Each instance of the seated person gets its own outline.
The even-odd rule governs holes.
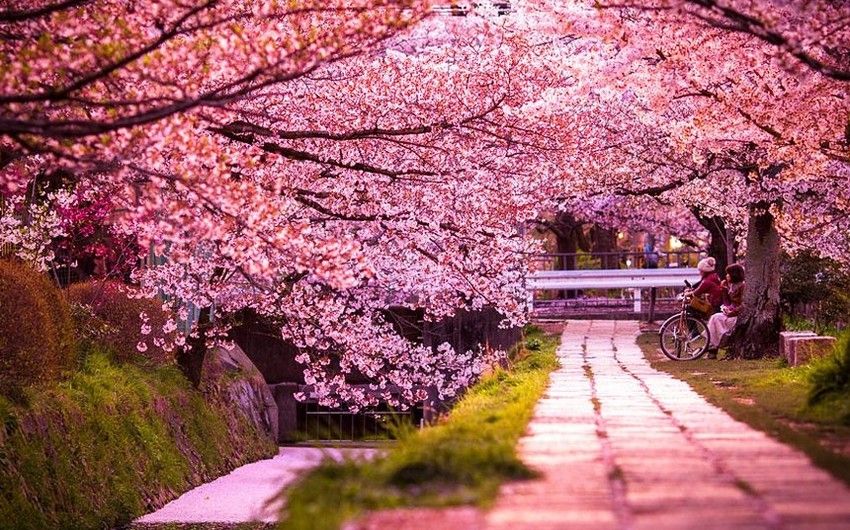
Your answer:
[[[718,313],[723,302],[723,291],[720,278],[715,271],[716,261],[714,257],[709,257],[702,260],[698,263],[697,267],[701,275],[701,279],[694,290],[689,294],[699,297],[706,297],[711,304],[713,309],[712,313]]]
[[[744,285],[744,268],[738,264],[731,264],[726,269],[726,278],[721,284],[723,291],[723,305],[721,305],[721,312],[712,315],[708,323],[710,338],[710,343],[707,355],[708,359],[716,359],[719,346],[724,336],[730,333],[734,328],[743,303]]]

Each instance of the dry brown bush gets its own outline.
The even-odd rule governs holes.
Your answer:
[[[34,383],[58,378],[63,371],[73,367],[76,361],[76,347],[74,325],[69,305],[62,293],[46,276],[17,261],[11,260],[0,260],[0,388],[5,395],[14,395],[23,387]]]
[[[151,299],[139,299],[127,297],[133,288],[118,282],[96,280],[72,285],[66,289],[69,300],[76,305],[75,316],[80,333],[86,338],[100,343],[113,351],[118,361],[151,363],[160,365],[172,362],[175,354],[153,344],[157,337],[173,344],[174,334],[163,333],[163,326],[171,315],[162,309],[161,302]],[[149,318],[151,333],[142,334],[140,313],[145,313]],[[146,351],[140,352],[136,346],[143,341],[147,347]]]

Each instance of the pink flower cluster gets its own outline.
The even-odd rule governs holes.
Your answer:
[[[743,237],[749,216],[770,209],[788,250],[814,246],[821,254],[847,260],[850,229],[847,82],[838,51],[847,46],[849,6],[826,0],[776,5],[766,0],[707,1],[651,0],[608,6],[595,0],[516,1],[513,14],[503,17],[484,9],[463,17],[429,17],[425,2],[369,0],[307,0],[297,3],[232,0],[199,4],[162,0],[129,3],[99,0],[39,11],[43,1],[18,1],[21,12],[41,13],[0,23],[7,38],[0,40],[0,192],[19,195],[38,171],[68,171],[86,193],[76,202],[47,214],[60,217],[67,253],[94,255],[115,263],[148,248],[165,261],[133,272],[146,295],[163,294],[226,314],[248,308],[281,322],[281,334],[304,349],[305,373],[324,405],[347,401],[364,406],[381,399],[420,400],[426,386],[447,397],[472,381],[490,359],[482,352],[421,348],[398,335],[381,315],[388,306],[422,308],[432,320],[465,308],[496,307],[514,324],[524,323],[526,258],[539,247],[526,230],[527,223],[561,207],[613,227],[667,227],[680,233],[698,232],[689,211],[722,217]],[[346,375],[358,372],[376,381],[369,390],[346,384]],[[3,238],[21,240],[20,226],[4,216]]]

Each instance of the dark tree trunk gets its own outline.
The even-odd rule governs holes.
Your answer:
[[[575,255],[580,247],[586,248],[586,242],[584,241],[583,224],[577,221],[573,215],[567,212],[559,212],[551,226],[551,230],[556,238],[556,252],[559,254],[568,254],[568,256],[560,256],[557,265],[560,270],[575,270],[577,267],[577,260]],[[572,290],[559,291],[559,298],[575,299],[578,295],[578,291]]]
[[[746,274],[746,284],[743,303],[743,308],[729,342],[729,352],[734,357],[751,359],[777,355],[780,325],[780,241],[773,216],[768,210],[770,205],[765,202],[750,206],[747,241],[747,254],[745,262]]]
[[[575,270],[577,265],[577,260],[575,254],[577,251],[577,243],[573,230],[565,232],[557,232],[556,236],[557,254],[573,254],[565,256],[559,256],[558,261],[558,268],[561,270]],[[578,294],[576,290],[563,290],[558,292],[558,297],[564,299],[573,299],[577,298]]]
[[[697,220],[710,233],[710,240],[708,250],[708,255],[714,257],[716,261],[716,270],[721,277],[723,277],[726,266],[735,262],[736,250],[734,235],[723,219],[718,216],[705,216],[698,208],[694,208],[692,211]]]
[[[189,349],[184,348],[179,351],[176,358],[179,367],[184,374],[196,388],[199,387],[202,379],[203,365],[207,353],[206,342],[206,331],[210,324],[210,308],[208,307],[201,310],[198,323],[198,338],[188,338],[187,343],[191,348]]]
[[[558,268],[561,270],[573,270],[577,267],[577,262],[575,254],[578,250],[577,241],[572,230],[565,233],[560,231],[556,233],[556,252],[559,254],[572,254],[568,256],[559,256],[558,263]]]
[[[599,257],[602,269],[618,269],[618,257],[615,253],[617,250],[617,231],[612,229],[604,228],[598,225],[594,225],[591,230],[592,253],[595,257]]]
[[[726,266],[737,261],[738,251],[738,244],[736,238],[737,237],[735,231],[727,225],[725,227],[725,236],[721,239],[723,239],[726,252]]]

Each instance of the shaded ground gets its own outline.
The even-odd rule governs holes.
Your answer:
[[[486,513],[478,507],[466,507],[434,508],[422,508],[387,510],[375,512],[355,522],[344,526],[345,530],[386,530],[390,529],[403,530],[435,530],[450,529],[479,530],[486,527]]]
[[[278,525],[274,523],[132,523],[127,530],[270,530]]]

